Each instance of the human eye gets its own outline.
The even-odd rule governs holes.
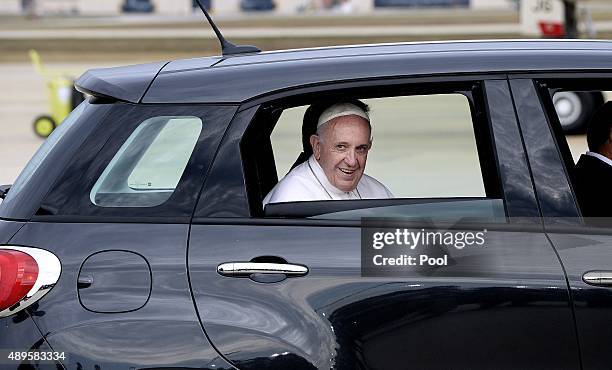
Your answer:
[[[368,149],[368,146],[366,145],[362,145],[364,146],[359,146],[356,148],[356,152],[360,154],[364,154],[367,153]]]
[[[335,149],[339,151],[345,151],[347,149],[347,145],[345,144],[336,144]]]

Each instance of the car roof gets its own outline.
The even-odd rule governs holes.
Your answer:
[[[612,66],[612,42],[601,40],[485,40],[481,41],[455,41],[357,45],[276,51],[226,57],[215,56],[120,67],[89,70],[76,81],[78,90],[95,95],[107,96],[134,103],[238,103],[274,92],[301,86],[342,81],[392,77],[431,76],[449,74],[465,74],[560,71],[568,70],[587,71],[609,70]]]

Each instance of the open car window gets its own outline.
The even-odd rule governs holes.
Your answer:
[[[482,177],[469,102],[465,96],[460,94],[439,94],[365,99],[361,100],[370,106],[370,114],[373,142],[368,158],[365,173],[379,180],[398,198],[471,197],[485,196],[484,182]],[[307,106],[303,106],[284,110],[271,136],[278,178],[282,179],[289,171],[297,156],[302,150],[301,136],[302,118]]]
[[[610,133],[606,126],[609,119],[609,115],[612,79],[599,76],[587,78],[557,78],[539,81],[536,85],[544,105],[547,122],[555,139],[561,166],[560,176],[548,176],[538,182],[559,192],[544,200],[551,204],[543,209],[559,209],[554,202],[555,199],[569,199],[567,208],[575,212],[559,222],[560,212],[549,212],[544,214],[549,223],[560,222],[610,228],[612,224],[611,220],[609,184],[612,177],[611,159],[606,156]],[[550,169],[551,165],[542,160],[543,165]],[[572,180],[568,184],[567,179]]]
[[[476,102],[470,91],[445,93],[368,98],[359,99],[369,105],[373,143],[367,158],[365,173],[386,186],[395,197],[388,199],[327,200],[322,199],[265,204],[259,216],[269,218],[301,218],[343,220],[356,220],[366,217],[417,218],[430,217],[453,220],[468,218],[491,222],[506,222],[506,214],[493,152],[489,128],[480,102]],[[290,172],[302,150],[302,120],[308,104],[276,110],[277,120],[268,138],[259,130],[258,145],[244,145],[243,148],[269,148],[268,160],[274,159],[273,167],[262,164],[244,166],[258,171],[257,177],[260,190],[249,192],[251,196],[258,196],[260,203],[269,191]]]

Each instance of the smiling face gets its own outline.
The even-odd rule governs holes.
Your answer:
[[[369,124],[364,118],[354,115],[337,117],[325,123],[319,135],[312,135],[310,140],[315,158],[322,168],[329,182],[341,191],[350,192],[356,188],[364,172],[368,153],[371,146]]]

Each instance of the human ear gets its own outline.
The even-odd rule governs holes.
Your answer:
[[[603,155],[605,155],[609,158],[612,157],[612,129],[611,131],[608,138],[608,139],[604,145],[603,146],[603,151],[605,151],[607,153]]]
[[[310,144],[312,148],[315,159],[319,160],[321,151],[320,148],[320,139],[318,135],[314,134],[310,136]]]

